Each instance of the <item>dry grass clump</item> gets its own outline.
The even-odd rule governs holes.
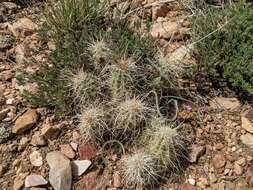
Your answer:
[[[135,153],[135,154],[127,156],[124,157],[122,161],[122,168],[123,178],[126,184],[134,188],[142,187],[147,186],[152,186],[159,182],[158,181],[160,176],[160,174],[161,170],[157,159],[151,155],[143,153]]]
[[[96,107],[91,107],[83,110],[79,116],[79,122],[80,120],[79,126],[79,130],[81,134],[86,141],[95,139],[99,141],[101,141],[102,140],[104,135],[108,129],[108,127],[106,121],[106,114],[104,110],[100,107],[98,106]]]
[[[160,163],[166,171],[180,171],[182,162],[186,157],[184,157],[185,155],[186,149],[181,137],[180,136],[176,128],[172,128],[172,125],[168,125],[164,119],[156,119],[156,120],[152,122],[152,128],[148,130],[147,131],[145,135],[147,135],[146,139],[149,139],[148,148],[148,152],[152,155],[156,157],[160,162]]]

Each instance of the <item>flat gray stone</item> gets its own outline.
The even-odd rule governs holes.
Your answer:
[[[86,170],[87,172],[87,170],[91,164],[91,161],[89,160],[75,160],[77,161],[73,161],[72,164],[72,170],[74,175],[77,176],[81,176]]]
[[[55,190],[69,190],[71,189],[72,179],[72,171],[70,161],[68,158],[61,153],[59,152],[51,152],[47,154],[46,159],[48,164],[50,168],[49,175],[49,181],[50,183],[54,189]]]
[[[25,187],[34,187],[38,186],[45,185],[48,183],[44,178],[44,177],[40,175],[33,174],[28,176],[27,176],[25,180]]]

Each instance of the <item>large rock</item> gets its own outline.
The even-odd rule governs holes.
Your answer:
[[[26,131],[32,128],[36,123],[38,119],[38,115],[35,109],[31,109],[27,111],[17,119],[15,123],[13,129],[12,127],[12,132],[16,134],[21,134]]]
[[[253,133],[253,126],[249,119],[245,117],[242,116],[241,119],[241,124],[242,128],[246,130],[248,132]]]
[[[27,18],[21,18],[15,22],[10,29],[11,31],[14,35],[14,36],[18,36],[22,34],[23,35],[28,36],[26,35],[31,35],[34,31],[38,29],[38,26],[31,20]]]
[[[241,142],[250,148],[253,148],[253,135],[249,133],[247,133],[245,134],[240,136],[240,140],[243,141]]]
[[[183,39],[185,37],[188,30],[188,29],[183,27],[179,24],[177,22],[173,22],[167,21],[169,22],[160,22],[153,24],[152,28],[151,29],[151,35],[156,38],[160,38],[169,39],[172,37],[174,38],[172,39]]]
[[[236,98],[227,98],[221,97],[217,97],[212,100],[211,99],[210,106],[210,107],[214,109],[220,109],[218,108],[226,109],[232,111],[236,110],[239,106],[240,108],[240,103],[238,99]]]
[[[49,179],[50,183],[54,189],[55,190],[69,190],[71,189],[72,179],[72,175],[71,164],[68,158],[61,153],[59,152],[51,152],[47,154],[46,159],[48,164],[50,168],[49,175]]]
[[[45,185],[48,183],[41,175],[32,174],[32,175],[27,176],[25,180],[25,187],[34,187],[38,186]]]
[[[182,67],[182,64],[188,64],[192,62],[191,59],[191,54],[193,50],[193,46],[183,46],[177,49],[168,56],[168,63],[171,64],[181,64]]]

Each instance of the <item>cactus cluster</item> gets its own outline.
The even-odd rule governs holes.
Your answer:
[[[166,108],[171,100],[164,98],[174,93],[176,86],[176,73],[163,56],[158,50],[156,41],[147,35],[135,33],[129,22],[124,18],[111,18],[107,12],[108,6],[102,4],[108,1],[92,0],[60,0],[56,6],[49,9],[46,15],[47,24],[56,42],[56,49],[49,58],[51,66],[43,68],[37,76],[32,79],[39,84],[40,97],[37,97],[43,105],[52,108],[64,110],[68,114],[78,114],[79,123],[77,128],[85,141],[92,141],[102,147],[109,141],[114,140],[138,149],[137,153],[126,155],[122,160],[122,171],[126,184],[134,187],[152,185],[158,183],[160,176],[178,167],[180,162],[179,155],[183,145],[180,141],[177,131],[161,121],[167,120]],[[27,100],[35,100],[36,95],[29,94]],[[156,118],[161,118],[158,122]]]

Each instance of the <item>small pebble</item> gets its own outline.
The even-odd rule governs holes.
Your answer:
[[[196,182],[193,178],[189,178],[191,179],[188,179],[188,181],[191,185],[195,186]]]

